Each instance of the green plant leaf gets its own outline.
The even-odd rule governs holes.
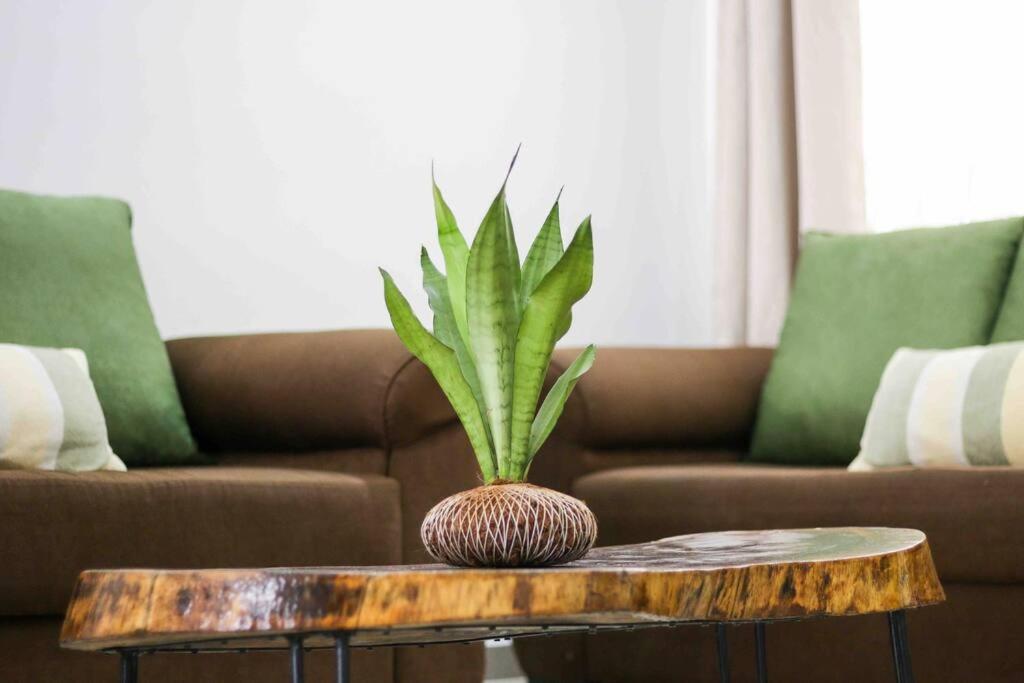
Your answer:
[[[556,338],[555,336],[556,343],[567,333],[571,326],[573,318],[571,310],[569,310],[560,322],[556,330]]]
[[[423,274],[423,287],[427,294],[430,307],[434,315],[433,322],[433,333],[436,338],[454,351],[461,340],[455,321],[450,300],[446,276],[438,270],[432,261],[425,247],[421,247],[420,261]]]
[[[436,220],[438,229],[438,237],[444,260],[450,301],[455,323],[464,343],[468,343],[468,330],[466,308],[466,272],[469,256],[469,248],[457,224],[454,216],[444,199],[438,186],[432,177],[433,194]]]
[[[454,352],[429,333],[417,319],[408,302],[387,272],[381,269],[384,285],[385,301],[395,330],[409,351],[427,366],[450,402],[465,429],[475,453],[485,482],[493,481],[496,475],[493,456],[480,410],[469,386],[462,374]]]
[[[530,432],[539,396],[555,342],[574,303],[584,296],[591,286],[593,273],[593,250],[591,222],[588,216],[579,227],[562,257],[537,286],[526,305],[515,342],[514,386],[512,414],[511,447],[512,472],[521,477],[528,465]]]
[[[523,306],[546,274],[551,270],[561,257],[564,250],[560,230],[559,199],[557,198],[527,254],[522,271],[522,279],[520,301]]]
[[[508,214],[505,204],[505,189],[503,185],[484,218],[472,245],[468,264],[466,285],[469,344],[477,371],[485,410],[485,418],[489,426],[500,477],[507,477],[510,461],[511,412],[515,337],[520,317],[516,300],[518,292],[518,265],[512,258],[513,249],[509,244]]]
[[[529,441],[527,468],[554,428],[563,411],[566,402],[577,382],[592,366],[596,356],[596,349],[594,345],[590,345],[581,353],[558,379],[546,396],[531,426]]]
[[[507,201],[503,199],[505,215],[505,222],[509,252],[509,262],[512,266],[513,279],[512,277],[514,303],[517,315],[521,313],[523,304],[520,294],[522,276],[519,255],[514,232],[513,225]]]
[[[423,272],[423,286],[427,293],[429,305],[434,313],[434,335],[444,344],[454,351],[462,374],[470,388],[480,411],[485,410],[477,374],[470,351],[456,328],[445,275],[440,272],[431,260],[426,248],[421,248],[421,265]],[[490,442],[490,431],[486,421],[484,425]]]

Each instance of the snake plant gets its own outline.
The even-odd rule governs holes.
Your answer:
[[[562,245],[558,197],[521,264],[506,199],[508,173],[469,246],[434,180],[433,195],[438,234],[445,272],[439,270],[424,247],[421,252],[423,284],[433,316],[432,333],[422,325],[389,274],[382,269],[385,300],[394,328],[405,346],[428,367],[458,415],[468,436],[485,482],[525,480],[532,460],[553,429],[575,384],[595,361],[595,346],[587,346],[554,384],[537,410],[537,406],[555,343],[570,329],[572,306],[586,294],[592,284],[593,250],[590,216],[583,220],[567,248]]]

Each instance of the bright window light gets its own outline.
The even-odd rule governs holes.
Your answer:
[[[914,226],[947,224],[1024,214],[1024,50],[1021,46],[1021,29],[1024,25],[1024,2],[1014,0],[861,0],[864,140],[867,219],[872,230],[888,230]]]

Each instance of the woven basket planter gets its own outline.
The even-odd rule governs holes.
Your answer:
[[[441,501],[427,514],[421,527],[421,537],[428,552],[438,561],[456,566],[477,567],[505,567],[552,566],[582,558],[596,542],[597,520],[583,501],[553,490],[525,483],[501,483],[497,482],[453,495]]]

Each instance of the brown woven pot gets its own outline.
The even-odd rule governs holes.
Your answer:
[[[525,483],[497,482],[458,493],[443,500],[428,512],[421,527],[421,538],[428,552],[438,561],[457,566],[489,567],[551,566],[575,560],[585,555],[596,541],[597,525],[595,516],[582,501],[553,490]]]

